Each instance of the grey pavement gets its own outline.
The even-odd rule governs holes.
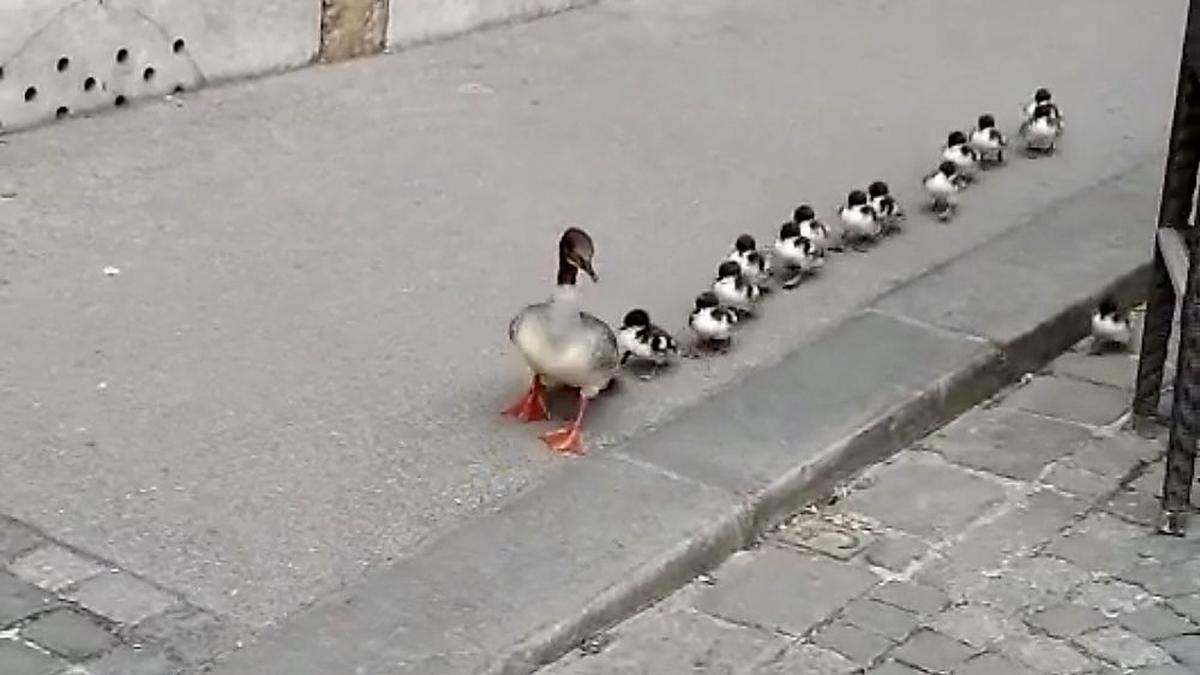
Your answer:
[[[1176,539],[1152,533],[1162,466],[1162,441],[1139,437],[1126,429],[1126,406],[1112,406],[1112,399],[1129,401],[1132,379],[1112,376],[1129,370],[1135,359],[1129,354],[1088,355],[1081,346],[1057,359],[1039,376],[954,420],[951,424],[847,482],[828,503],[804,509],[767,534],[761,542],[642,613],[589,640],[585,646],[543,670],[546,675],[715,673],[728,674],[954,673],[1002,675],[1088,673],[1180,674],[1200,671],[1200,534]],[[1072,397],[1047,397],[1038,392],[1069,389]]]
[[[625,553],[652,556],[675,543],[683,514],[713,514],[714,529],[744,527],[733,515],[739,494],[769,490],[806,453],[846,437],[846,428],[920,393],[951,366],[992,363],[982,336],[1002,344],[1129,270],[1160,168],[1184,3],[1104,0],[995,6],[986,2],[757,3],[615,1],[525,26],[502,28],[413,52],[199,92],[180,101],[5,138],[0,201],[0,429],[0,510],[86,563],[42,572],[38,547],[10,564],[76,608],[124,625],[178,627],[196,610],[239,639],[287,625],[314,601],[337,602],[343,588],[385,588],[424,552],[454,550],[447,532],[487,534],[477,518],[510,506],[532,519],[541,494],[624,486],[636,498],[679,495],[664,514],[622,513],[636,523]],[[556,230],[573,221],[593,231],[603,283],[586,291],[589,304],[610,321],[637,303],[674,329],[734,236],[745,229],[766,240],[798,201],[810,200],[826,213],[851,188],[882,176],[910,203],[946,132],[991,109],[1011,126],[1019,103],[1039,83],[1052,86],[1071,113],[1070,139],[1052,160],[1018,160],[983,179],[950,227],[915,216],[906,231],[871,254],[836,258],[821,278],[779,300],[742,333],[730,357],[686,363],[656,382],[628,384],[597,406],[591,429],[593,457],[580,462],[549,456],[530,429],[500,421],[495,412],[522,388],[524,377],[503,340],[506,320],[520,305],[547,294]],[[805,368],[868,367],[884,378],[811,393],[808,417],[777,431],[803,435],[794,450],[757,430],[732,428],[750,448],[742,462],[716,447],[685,453],[686,433],[620,454],[607,450],[668,422],[758,370],[775,378],[748,403],[784,417],[797,402],[778,398],[804,371],[767,368],[826,334],[847,340],[815,346]],[[601,556],[614,539],[603,530],[573,550]],[[1022,280],[997,300],[979,280]],[[726,401],[709,410],[744,418],[748,411]],[[862,78],[886,56],[887,69],[867,87]],[[178,663],[196,646],[162,647]],[[130,607],[105,607],[131,587]],[[1086,482],[1090,475],[1072,467],[1062,479]],[[496,549],[527,538],[515,527]],[[116,574],[80,579],[94,564]],[[600,520],[610,505],[589,491]],[[947,266],[985,249],[973,265]],[[1137,26],[1111,41],[1112,25]],[[871,335],[894,337],[903,355]],[[562,583],[588,581],[564,570]],[[471,650],[500,648],[478,639]]]

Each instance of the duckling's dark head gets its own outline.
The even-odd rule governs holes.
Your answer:
[[[741,269],[738,263],[734,261],[724,261],[719,267],[717,273],[717,279],[723,279],[740,276],[741,272]]]
[[[1035,91],[1034,98],[1035,102],[1040,103],[1045,103],[1051,101],[1051,92],[1046,88],[1040,88]]]
[[[852,190],[847,197],[847,202],[850,207],[861,206],[867,204],[868,200],[866,193],[860,190]]]
[[[1101,316],[1107,317],[1116,315],[1118,311],[1118,307],[1114,299],[1111,296],[1103,298],[1099,304],[1098,311]]]
[[[955,131],[948,134],[947,146],[954,146],[961,145],[966,143],[966,135],[960,131]]]
[[[714,293],[710,291],[707,291],[700,294],[696,299],[695,304],[695,309],[700,310],[719,306],[719,302],[718,299]]]
[[[580,228],[570,227],[563,234],[559,243],[559,284],[565,283],[574,284],[577,270],[582,271],[594,280],[598,282],[598,276],[593,269],[592,260],[594,253],[594,247],[591,237]]]
[[[735,240],[735,249],[740,253],[745,253],[753,251],[758,247],[753,236],[748,234],[742,234]]]
[[[889,186],[883,181],[875,181],[868,186],[868,194],[873,198],[885,196],[889,194]]]
[[[1034,118],[1048,118],[1053,116],[1053,107],[1047,103],[1043,103],[1036,106],[1034,110]]]
[[[630,327],[642,328],[650,326],[650,319],[648,313],[644,310],[639,308],[631,310],[626,314],[623,320],[622,327]]]
[[[800,228],[797,222],[789,221],[781,224],[779,238],[784,240],[794,238],[800,236]]]
[[[978,118],[977,127],[982,130],[996,127],[995,126],[995,120],[992,114],[983,114]]]
[[[815,213],[812,207],[807,204],[802,204],[795,209],[793,216],[794,222],[799,223],[809,220],[815,219]]]
[[[957,172],[957,168],[953,161],[942,161],[939,167],[939,172],[948,177],[952,177]]]

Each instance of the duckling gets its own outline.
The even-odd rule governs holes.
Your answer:
[[[766,256],[758,250],[755,238],[748,234],[742,234],[737,238],[731,251],[726,260],[733,261],[737,263],[744,279],[759,286],[764,291],[768,290],[763,285],[768,281],[771,275],[770,264]]]
[[[595,281],[599,281],[592,264],[594,245],[590,236],[580,228],[570,227],[562,235],[559,242],[559,257],[556,288],[549,301],[527,306],[514,317],[509,326],[509,337],[533,372],[530,388],[526,395],[503,413],[525,422],[547,419],[544,395],[546,386],[564,386],[578,388],[579,404],[576,418],[564,428],[544,434],[542,438],[552,450],[563,453],[583,454],[582,422],[589,402],[611,383],[619,367],[620,359],[616,337],[608,325],[596,317],[580,310],[576,284],[578,273],[582,271]]]
[[[1124,351],[1129,347],[1132,337],[1132,329],[1130,320],[1127,313],[1119,309],[1114,299],[1106,296],[1100,303],[1092,317],[1092,353],[1099,353],[1111,349]]]
[[[942,153],[942,159],[954,162],[959,176],[966,182],[972,181],[978,164],[979,156],[975,149],[969,145],[965,134],[960,131],[954,131],[948,135],[947,143]]]
[[[752,315],[755,307],[762,295],[760,287],[755,283],[745,280],[737,263],[731,260],[727,260],[720,265],[717,272],[717,277],[712,286],[712,290],[721,304],[734,309],[745,315]]]
[[[732,332],[734,327],[738,322],[738,315],[734,310],[722,306],[716,294],[707,290],[696,298],[694,308],[689,316],[688,323],[701,345],[712,348],[727,348],[732,340]]]
[[[939,166],[937,170],[923,178],[923,184],[932,199],[931,210],[942,221],[948,220],[953,214],[957,207],[954,197],[963,187],[964,181],[958,173],[954,162],[945,159]]]
[[[1021,135],[1025,142],[1027,152],[1033,155],[1041,154],[1046,155],[1053,153],[1056,147],[1057,140],[1062,130],[1060,119],[1051,104],[1042,104],[1035,108],[1032,117],[1022,124],[1020,131]]]
[[[617,340],[623,365],[632,359],[652,364],[656,370],[660,367],[668,364],[672,356],[678,355],[678,345],[671,334],[651,322],[649,314],[641,308],[629,311],[625,316],[621,326],[617,333]]]
[[[840,238],[816,217],[814,209],[809,204],[802,204],[793,211],[793,222],[799,226],[801,235],[809,240],[815,247],[823,252],[827,250],[836,251],[842,251],[842,242]]]
[[[1023,116],[1025,121],[1029,121],[1033,119],[1036,111],[1039,106],[1046,105],[1050,106],[1050,117],[1059,123],[1060,128],[1064,126],[1064,120],[1060,108],[1053,102],[1051,93],[1048,89],[1043,87],[1036,90],[1031,101],[1027,102],[1023,107]]]
[[[880,221],[883,234],[888,234],[899,231],[902,223],[906,217],[900,204],[890,193],[890,189],[887,183],[883,181],[875,181],[868,186],[869,203],[876,213]]]
[[[800,226],[796,222],[789,221],[782,224],[779,236],[774,245],[774,256],[780,262],[779,269],[783,277],[782,287],[786,289],[794,288],[804,279],[820,270],[825,263],[825,253],[802,234]]]
[[[854,249],[858,251],[864,251],[863,241],[872,241],[880,235],[882,228],[878,216],[874,208],[868,204],[868,198],[866,193],[860,190],[854,190],[849,193],[846,205],[839,207],[838,212],[844,228],[844,236]]]
[[[1007,145],[1007,138],[996,128],[994,116],[990,114],[984,114],[978,118],[976,128],[970,133],[970,145],[977,152],[981,162],[989,164],[1002,164],[1004,160],[1004,149]]]

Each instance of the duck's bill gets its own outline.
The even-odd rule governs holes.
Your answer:
[[[591,278],[593,282],[598,282],[599,279],[597,274],[589,261],[583,261],[581,267],[582,270]]]

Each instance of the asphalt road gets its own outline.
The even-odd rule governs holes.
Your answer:
[[[950,226],[915,216],[904,234],[868,254],[837,257],[818,281],[772,301],[725,358],[687,363],[652,384],[632,380],[593,409],[589,440],[593,454],[655,423],[812,337],[883,291],[964,252],[1053,203],[1159,152],[1170,114],[1185,4],[1182,0],[796,2],[792,0],[617,0],[531,24],[500,28],[410,52],[206,90],[181,99],[8,137],[0,157],[0,216],[0,511],[157,582],[251,629],[268,624],[434,538],[575,460],[551,456],[528,428],[496,414],[527,382],[504,337],[509,316],[551,290],[556,235],[568,222],[585,226],[595,238],[600,285],[584,289],[589,308],[613,322],[636,304],[675,330],[735,236],[745,230],[767,240],[801,199],[827,213],[852,188],[883,177],[911,204],[947,133],[989,110],[1011,129],[1023,100],[1039,85],[1052,87],[1070,119],[1063,149],[1050,160],[1020,160],[981,179]]]

